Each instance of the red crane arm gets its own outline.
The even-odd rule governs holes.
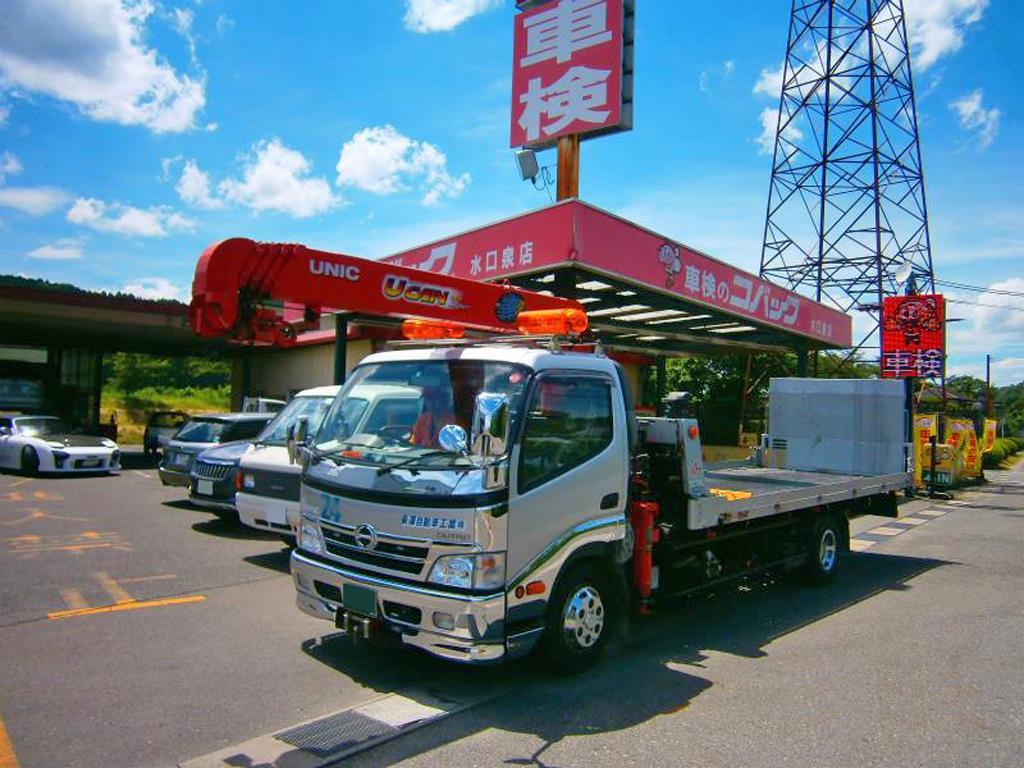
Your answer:
[[[208,247],[199,259],[193,283],[190,322],[199,336],[214,337],[228,336],[283,345],[294,343],[296,327],[283,319],[280,306],[266,306],[288,302],[304,305],[308,319],[316,318],[324,308],[341,309],[370,315],[400,318],[418,317],[456,322],[467,327],[495,332],[517,332],[516,319],[520,311],[582,309],[579,302],[524,290],[509,285],[486,283],[346,255],[314,250],[298,244],[259,243],[243,238],[231,238]]]

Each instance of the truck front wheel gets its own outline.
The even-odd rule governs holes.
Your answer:
[[[573,674],[581,672],[593,665],[600,656],[611,633],[617,612],[609,579],[603,569],[595,563],[582,563],[575,566],[558,581],[548,608],[545,632],[540,649],[543,660],[550,670],[559,674]]]
[[[831,581],[839,567],[843,549],[844,536],[836,515],[829,514],[817,520],[810,528],[808,543],[808,558],[805,568],[805,575],[808,581],[814,584],[824,584]]]

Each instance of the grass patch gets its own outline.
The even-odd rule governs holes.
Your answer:
[[[118,442],[124,444],[141,444],[146,423],[151,413],[158,410],[179,410],[191,414],[228,411],[230,407],[230,386],[203,388],[190,387],[180,388],[167,388],[145,387],[128,393],[107,385],[103,390],[99,417],[103,423],[109,423],[112,412],[117,412],[118,432]]]

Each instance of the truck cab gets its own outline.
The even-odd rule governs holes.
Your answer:
[[[547,602],[568,592],[574,611],[558,619],[560,631],[574,633],[584,650],[603,644],[608,613],[617,609],[616,560],[621,559],[627,532],[626,512],[631,432],[622,375],[617,363],[601,355],[555,351],[546,347],[497,345],[395,350],[369,356],[354,372],[312,440],[302,483],[298,547],[291,558],[298,605],[306,613],[333,621],[352,632],[391,631],[405,643],[449,659],[482,663],[527,653],[541,641],[548,618]],[[346,413],[347,397],[365,387],[386,385],[416,390],[420,411],[414,424],[365,423],[351,430]]]

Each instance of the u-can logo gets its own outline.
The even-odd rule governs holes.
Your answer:
[[[356,265],[348,265],[336,263],[320,259],[315,259],[311,258],[309,261],[309,270],[312,275],[320,275],[338,278],[352,282],[358,282],[360,278],[360,268]]]
[[[385,298],[392,300],[402,300],[412,303],[431,305],[447,309],[459,307],[460,294],[456,291],[438,286],[412,281],[406,278],[388,274],[384,279],[382,286],[382,292]]]

